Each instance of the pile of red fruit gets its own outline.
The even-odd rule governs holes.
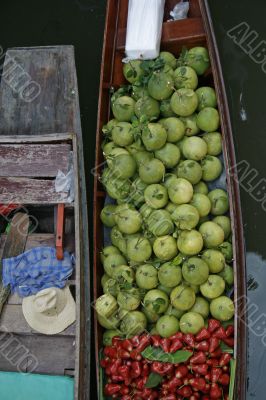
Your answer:
[[[108,379],[104,389],[105,396],[124,400],[139,400],[143,399],[150,400],[156,399],[165,400],[179,400],[186,399],[193,400],[200,399],[204,400],[213,399],[229,399],[228,394],[230,379],[230,360],[232,356],[227,352],[222,352],[221,341],[233,348],[234,340],[234,329],[232,325],[223,328],[218,320],[210,319],[208,323],[208,328],[203,328],[197,335],[178,333],[169,338],[162,338],[158,336],[143,335],[124,340],[115,336],[112,341],[112,346],[106,346],[104,350],[104,357],[101,361],[101,365]],[[147,346],[160,347],[163,353],[174,353],[179,350],[191,351],[192,355],[186,362],[176,364],[168,362],[152,361],[145,358],[141,354]],[[152,372],[162,377],[158,386],[151,388],[145,386]]]

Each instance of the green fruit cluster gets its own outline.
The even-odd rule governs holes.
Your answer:
[[[219,156],[222,151],[222,135],[218,132],[220,121],[215,90],[211,87],[199,86],[200,77],[209,67],[208,51],[201,46],[182,53],[178,60],[170,53],[163,51],[158,59],[150,61],[132,61],[123,67],[124,76],[131,85],[121,88],[111,96],[113,117],[102,130],[105,137],[102,148],[106,163],[101,180],[108,194],[116,203],[104,206],[100,216],[104,225],[111,229],[111,245],[104,248],[101,254],[105,274],[102,278],[103,295],[96,301],[95,307],[100,325],[113,332],[128,336],[139,334],[147,329],[164,337],[172,336],[176,331],[197,334],[210,316],[223,321],[231,319],[234,313],[234,304],[226,294],[233,286],[234,278],[232,265],[231,222],[228,216],[229,204],[227,192],[221,189],[208,190],[208,183],[218,178],[222,172],[222,165]]]

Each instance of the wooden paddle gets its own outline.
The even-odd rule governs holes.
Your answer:
[[[2,257],[0,261],[0,314],[5,303],[9,295],[10,291],[10,287],[4,287],[2,282],[2,278],[3,266],[2,261],[3,259],[17,256],[24,251],[28,234],[29,224],[29,216],[25,213],[18,212],[20,213],[16,213],[12,219],[10,229],[5,242]]]

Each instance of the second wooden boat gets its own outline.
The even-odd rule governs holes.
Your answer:
[[[61,252],[67,250],[75,255],[76,262],[74,272],[67,283],[76,302],[76,322],[59,334],[48,336],[40,334],[29,327],[23,316],[21,306],[22,299],[15,295],[9,295],[0,317],[0,333],[6,332],[11,340],[9,358],[2,352],[0,358],[0,370],[13,372],[17,371],[51,375],[67,376],[74,380],[75,394],[69,393],[76,399],[84,399],[89,397],[89,356],[90,330],[86,328],[86,323],[89,319],[89,277],[88,270],[89,260],[87,211],[82,139],[80,120],[77,82],[73,48],[69,46],[22,48],[8,50],[6,54],[0,91],[0,114],[1,118],[0,139],[0,152],[1,156],[0,177],[1,184],[0,203],[7,205],[14,203],[20,206],[9,215],[1,217],[1,243],[0,247],[4,257],[10,257],[39,246],[57,247],[57,251]],[[74,194],[74,201],[68,198],[68,193],[56,192],[55,180],[59,170],[65,175],[73,166]],[[34,231],[28,233],[24,242],[17,246],[15,217],[25,215]],[[26,97],[21,81],[21,71],[39,90],[32,99]],[[11,63],[20,74],[9,77],[8,73]],[[18,360],[17,346],[26,351],[22,360]],[[10,221],[11,223],[10,233],[4,233]]]

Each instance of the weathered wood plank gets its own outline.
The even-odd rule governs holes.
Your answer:
[[[0,203],[7,204],[11,203],[22,204],[54,204],[67,202],[68,193],[55,191],[55,181],[51,180],[23,178],[14,178],[0,177]]]
[[[54,247],[55,245],[55,234],[51,233],[51,234],[38,233],[36,234],[32,234],[28,235],[25,247],[25,251],[31,249],[35,247],[47,246]],[[75,248],[74,249],[75,243],[73,234],[69,233],[65,235],[65,244],[64,249],[70,252],[70,253],[74,252]],[[2,257],[2,253],[5,241],[7,236],[5,235],[1,235],[0,240],[0,258]]]
[[[5,241],[4,246],[2,253],[2,257],[0,261],[0,315],[4,304],[7,299],[10,292],[10,287],[4,287],[2,281],[3,272],[3,268],[2,259],[5,258],[16,256],[23,252],[24,250],[27,238],[29,226],[29,218],[27,214],[21,213],[17,213],[12,219],[11,223],[10,230]]]
[[[0,101],[0,107],[1,121],[0,134],[8,135],[21,134],[33,134],[37,132],[46,134],[57,132],[77,132],[76,127],[76,104],[77,88],[76,84],[75,67],[72,46],[53,46],[45,48],[31,48],[11,49],[7,51],[3,75],[8,69],[8,64],[12,63],[27,73],[32,81],[40,88],[39,95],[30,102],[19,80],[19,75],[15,76],[11,85],[7,83],[7,79],[3,79],[1,84]]]
[[[59,169],[66,174],[69,168],[70,160],[70,152],[71,148],[69,144],[2,144],[0,146],[0,175],[3,177],[56,177]]]
[[[72,337],[65,337],[36,335],[26,336],[18,335],[10,333],[0,335],[0,371],[21,372],[44,373],[60,375],[64,375],[66,370],[73,370],[75,366],[75,343]]]
[[[34,142],[41,143],[53,143],[60,142],[71,141],[73,137],[73,133],[55,133],[46,135],[42,133],[36,133],[36,131],[34,135],[0,135],[0,143],[36,143]]]
[[[28,324],[25,319],[22,312],[22,306],[19,304],[15,305],[11,304],[6,304],[3,308],[0,323],[0,332],[6,332],[6,331],[17,334],[22,334],[26,335],[36,333]],[[72,325],[62,332],[57,335],[64,336],[71,336],[75,337],[75,330],[76,328],[74,323]]]

